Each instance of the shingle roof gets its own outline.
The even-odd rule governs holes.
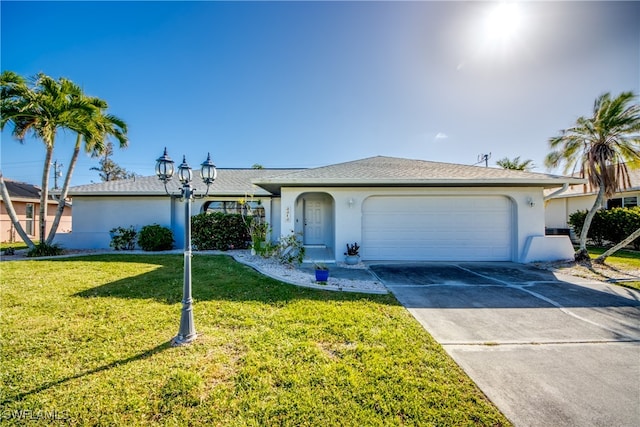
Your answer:
[[[34,185],[5,178],[4,179],[5,185],[9,194],[11,201],[14,202],[39,203],[41,195],[40,187]],[[58,204],[58,201],[55,196],[51,191],[48,197],[48,205]],[[71,202],[66,202],[67,206],[71,207]]]
[[[264,177],[254,180],[255,184],[275,193],[283,186],[456,186],[526,186],[533,185],[548,188],[561,186],[566,182],[576,184],[584,183],[583,179],[548,174],[436,162],[389,157],[378,156],[369,158],[311,169],[307,169],[271,177]]]
[[[40,188],[34,185],[22,182],[15,181],[5,178],[4,179],[5,185],[11,199],[31,199],[40,200]]]
[[[259,196],[278,194],[282,186],[528,186],[559,187],[565,183],[580,184],[584,182],[582,179],[539,173],[445,163],[378,156],[359,160],[310,169],[218,169],[218,177],[210,189],[210,194],[225,196],[240,196],[248,194]],[[70,196],[91,195],[166,195],[164,186],[155,176],[151,176],[72,187],[69,192]],[[168,185],[169,191],[178,192],[181,183],[175,177]],[[196,189],[204,191],[205,187],[196,177],[193,184]]]
[[[269,192],[252,184],[253,179],[298,171],[300,169],[224,169],[218,168],[217,173],[217,178],[210,188],[209,193],[222,196],[240,196],[251,194],[258,196],[271,194]],[[163,184],[155,175],[124,180],[120,180],[77,186],[70,188],[69,193],[70,197],[89,195],[115,196],[122,195],[128,196],[139,195],[155,195],[162,196],[167,195]],[[178,193],[182,185],[175,176],[167,185],[167,189],[173,193]],[[204,193],[206,186],[195,176],[192,185],[200,192]],[[193,175],[199,175],[195,170]]]

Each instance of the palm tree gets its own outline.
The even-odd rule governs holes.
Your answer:
[[[497,161],[496,160],[496,164],[504,169],[526,171],[530,171],[533,167],[533,160],[527,159],[529,160],[520,161],[520,157],[518,156],[511,160],[506,157]]]
[[[1,89],[0,110],[0,130],[9,123],[13,124],[12,135],[23,143],[27,134],[32,133],[45,144],[46,153],[43,171],[40,203],[39,234],[41,242],[51,243],[64,206],[64,202],[77,156],[75,150],[66,178],[59,209],[50,234],[46,237],[47,202],[49,198],[49,178],[56,134],[59,129],[69,129],[77,134],[76,148],[78,153],[83,140],[88,151],[103,149],[106,135],[115,135],[126,146],[126,125],[119,119],[103,113],[107,107],[106,102],[99,99],[85,96],[80,87],[64,77],[56,80],[42,73],[36,75],[30,87],[24,78],[11,71],[4,71],[0,77]],[[33,243],[29,239],[26,244],[33,248]],[[10,200],[5,200],[6,205],[10,205]],[[19,228],[19,224],[14,225]]]
[[[5,204],[6,209],[9,216],[11,220],[14,225],[16,231],[30,249],[34,249],[35,246],[22,227],[20,223],[15,210],[13,206],[7,189],[4,180],[2,173],[0,171],[0,195]]]
[[[5,71],[0,78],[2,96],[0,106],[0,129],[4,129],[6,123],[14,123],[12,135],[22,143],[30,131],[45,144],[46,153],[43,171],[39,215],[39,230],[41,243],[45,240],[49,179],[50,168],[55,142],[55,138],[58,128],[71,127],[73,118],[73,111],[82,107],[73,103],[66,91],[72,89],[68,85],[64,86],[42,73],[34,77],[31,88],[24,78],[11,71]],[[28,241],[28,245],[32,247],[33,243]]]
[[[73,172],[83,143],[86,152],[95,155],[99,155],[109,148],[109,143],[105,144],[109,136],[113,136],[118,140],[120,149],[128,146],[127,124],[119,118],[110,114],[104,114],[109,105],[103,100],[96,97],[88,97],[80,92],[73,95],[81,98],[88,108],[75,113],[76,121],[74,129],[77,133],[76,142],[61,192],[55,218],[46,241],[47,244],[51,244],[54,238],[66,204],[66,200]]]
[[[592,117],[579,117],[573,127],[562,131],[560,135],[549,139],[551,151],[545,159],[546,166],[553,169],[564,163],[564,174],[579,171],[581,177],[586,177],[591,187],[598,189],[596,200],[585,218],[580,237],[580,247],[575,260],[589,260],[586,244],[587,234],[596,211],[600,208],[605,197],[611,197],[619,188],[630,186],[627,164],[640,159],[640,105],[633,103],[635,96],[632,92],[623,92],[617,98],[612,98],[609,92],[598,97],[594,104]]]
[[[7,71],[0,74],[0,129],[4,129],[5,124],[10,120],[6,116],[12,112],[21,110],[20,104],[27,101],[31,95],[27,86],[23,78],[13,72]],[[32,250],[35,246],[33,242],[26,233],[19,222],[14,208],[5,185],[3,176],[0,172],[0,194],[4,203],[8,213],[16,230],[26,244]],[[21,120],[17,115],[16,113],[16,120]]]
[[[601,263],[601,264],[605,262],[606,258],[610,256],[619,250],[625,247],[631,243],[639,237],[640,237],[640,228],[636,230],[626,238],[603,253],[594,260],[597,263]]]

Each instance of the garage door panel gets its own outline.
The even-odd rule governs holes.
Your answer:
[[[495,196],[441,197],[419,197],[373,197],[366,200],[363,209],[363,236],[362,255],[364,259],[378,260],[510,260],[512,252],[512,223],[511,202],[505,197]]]

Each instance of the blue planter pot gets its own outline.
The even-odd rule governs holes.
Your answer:
[[[359,255],[347,255],[345,258],[345,263],[348,265],[354,265],[358,264],[359,260]]]
[[[329,274],[329,270],[315,270],[316,281],[321,282],[325,282],[328,280]]]

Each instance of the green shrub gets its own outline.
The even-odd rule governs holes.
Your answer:
[[[250,217],[248,220],[249,225],[248,228],[248,232],[251,238],[251,246],[254,251],[260,255],[264,256],[268,253],[269,249],[269,245],[267,245],[267,236],[270,230],[268,223],[255,220],[255,219]]]
[[[114,228],[110,230],[112,237],[110,244],[110,246],[116,250],[131,250],[135,249],[135,245],[136,241],[137,233],[134,227],[130,226],[129,228],[119,227]]]
[[[245,249],[249,247],[251,237],[248,232],[245,222],[240,214],[226,214],[219,212],[212,213],[202,213],[192,217],[192,244],[196,250],[216,250]]]
[[[169,250],[173,248],[174,239],[172,231],[169,228],[161,226],[157,224],[143,226],[138,235],[138,246],[145,251],[158,251]]]
[[[38,243],[34,249],[30,249],[26,254],[27,257],[36,257],[53,256],[62,255],[65,251],[57,244]]]
[[[588,239],[594,244],[598,246],[602,246],[607,242],[614,244],[620,242],[634,231],[640,227],[640,207],[634,207],[630,208],[615,208],[608,210],[600,210],[596,212],[587,235]],[[587,210],[575,212],[571,214],[568,221],[578,236],[580,235],[587,212]],[[640,249],[640,239],[636,239],[633,243],[635,249]]]
[[[608,211],[609,226],[605,235],[606,240],[615,243],[622,241],[640,227],[640,207],[634,207],[630,208],[615,208]],[[633,243],[635,249],[640,249],[640,239],[636,239]]]
[[[293,265],[302,263],[305,255],[305,249],[301,240],[299,239],[300,235],[292,233],[290,235],[282,237],[279,242],[277,253],[280,262],[284,264],[289,264]]]
[[[605,228],[603,218],[602,211],[598,211],[594,217],[591,224],[587,235],[587,239],[597,246],[602,246],[604,243],[604,236],[603,231]],[[583,211],[577,211],[571,214],[570,214],[568,222],[573,229],[578,238],[581,234],[585,219],[588,212],[589,211],[585,210]]]

